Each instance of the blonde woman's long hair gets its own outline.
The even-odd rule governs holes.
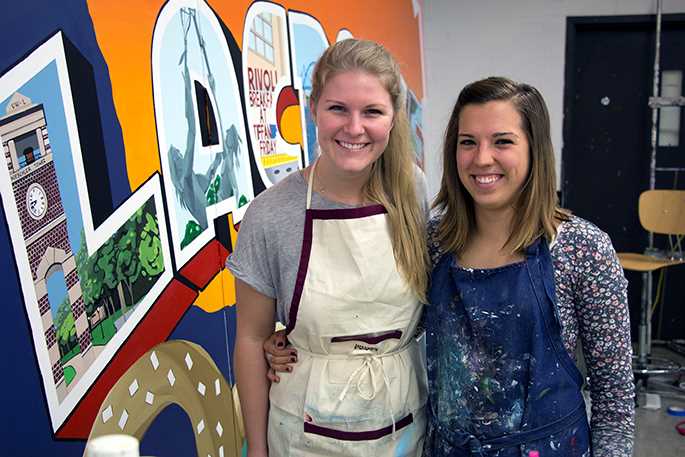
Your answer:
[[[459,116],[466,105],[481,105],[491,101],[510,101],[520,115],[529,145],[530,168],[526,179],[514,204],[515,209],[509,237],[504,246],[511,253],[522,252],[541,236],[550,241],[556,236],[556,229],[560,221],[568,220],[570,213],[559,207],[557,200],[554,155],[550,132],[550,123],[548,111],[542,95],[532,86],[501,77],[491,77],[468,84],[459,94],[445,132],[443,154],[443,171],[441,187],[432,206],[442,211],[443,215],[437,229],[437,239],[446,252],[460,253],[476,227],[473,199],[460,181],[457,168],[456,157],[459,129]]]
[[[405,95],[402,88],[399,66],[387,50],[379,44],[368,40],[347,39],[334,44],[327,49],[316,64],[312,77],[311,105],[315,107],[327,82],[335,75],[348,71],[362,71],[377,77],[391,97],[394,111],[394,122],[386,149],[372,167],[370,177],[363,190],[365,198],[384,206],[387,210],[395,259],[400,271],[412,290],[425,302],[428,277],[429,261],[425,239],[425,215],[420,206],[416,195],[414,153],[406,112]]]

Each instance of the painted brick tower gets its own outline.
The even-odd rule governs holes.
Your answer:
[[[73,363],[78,365],[91,348],[91,338],[76,265],[68,235],[66,217],[61,197],[47,129],[43,104],[33,104],[30,99],[17,92],[11,98],[7,106],[6,115],[0,118],[0,133],[4,155],[9,173],[16,206],[27,251],[54,380],[58,393],[64,395],[66,391],[64,372],[48,295],[47,278],[59,270],[63,272],[71,310],[74,320],[80,355],[75,357]]]

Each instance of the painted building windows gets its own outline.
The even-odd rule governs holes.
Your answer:
[[[41,153],[36,132],[30,132],[20,136],[15,139],[15,148],[17,152],[17,159],[21,169],[37,160],[41,157]]]
[[[210,95],[206,88],[199,81],[194,81],[194,85],[196,98],[196,105],[200,129],[202,146],[219,145],[219,133]]]
[[[254,18],[253,26],[250,30],[249,39],[249,48],[270,62],[274,63],[273,33],[272,22],[272,15],[269,13],[261,13]]]

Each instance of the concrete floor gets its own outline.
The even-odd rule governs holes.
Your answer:
[[[638,402],[639,406],[636,410],[636,425],[634,457],[685,457],[685,436],[680,435],[675,429],[676,424],[685,419],[685,417],[676,417],[669,415],[666,411],[669,406],[676,406],[685,408],[685,390],[679,394],[675,391],[660,387],[660,382],[674,383],[675,377],[666,378],[654,377],[649,383],[649,388],[647,392],[660,393],[661,409],[645,409],[646,400],[644,391],[638,394]],[[653,356],[666,357],[677,361],[685,367],[685,358],[665,348],[656,346],[652,350]],[[685,370],[680,376],[680,382],[685,381]]]

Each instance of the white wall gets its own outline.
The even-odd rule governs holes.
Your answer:
[[[540,90],[546,100],[550,112],[553,144],[557,155],[557,176],[559,176],[562,136],[566,22],[567,16],[635,15],[656,14],[656,0],[425,0],[423,8],[423,26],[426,80],[426,101],[424,111],[424,127],[426,170],[430,195],[437,193],[442,170],[441,145],[445,127],[459,91],[468,83],[489,76],[507,76],[513,79],[531,84]],[[685,0],[663,0],[663,13],[685,13]]]

